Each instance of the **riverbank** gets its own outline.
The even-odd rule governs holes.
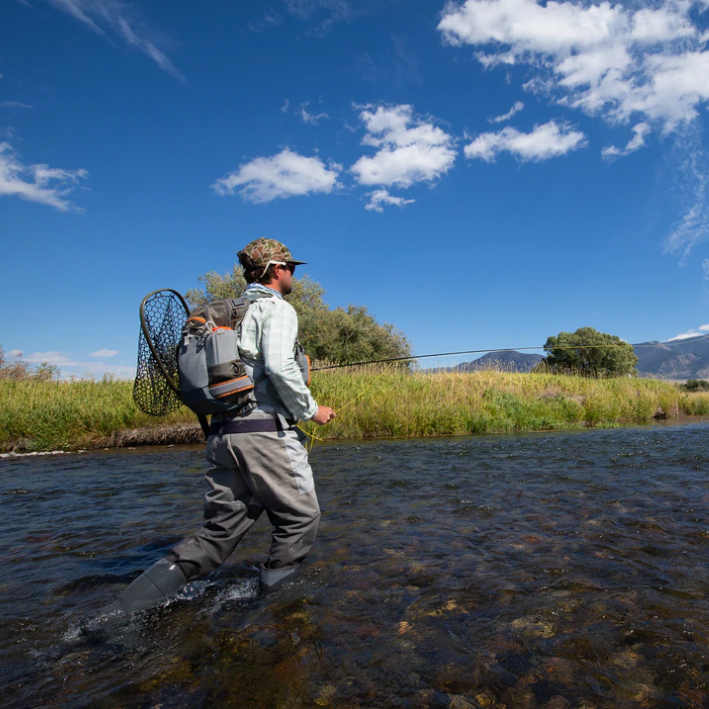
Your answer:
[[[378,437],[415,437],[607,427],[647,423],[657,418],[709,415],[709,393],[688,393],[665,381],[628,378],[604,380],[545,374],[519,374],[493,371],[429,374],[365,368],[314,373],[311,390],[318,401],[334,406],[339,416],[324,429],[308,423],[303,427],[323,439]],[[9,381],[0,381],[0,452],[65,451],[114,447],[200,442],[204,438],[193,414],[185,408],[161,419],[140,413],[131,399],[132,383],[123,381],[102,382]]]

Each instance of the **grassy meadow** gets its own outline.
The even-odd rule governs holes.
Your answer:
[[[418,437],[483,433],[572,429],[592,426],[604,427],[651,422],[655,417],[670,418],[690,415],[709,415],[709,393],[688,393],[667,382],[634,378],[598,379],[546,374],[519,374],[494,371],[467,373],[411,373],[391,368],[364,368],[318,372],[313,375],[312,392],[319,402],[333,406],[339,415],[326,428],[304,423],[303,428],[323,439],[375,437]],[[165,418],[149,417],[138,410],[131,399],[132,383],[124,381],[22,381],[0,380],[0,450],[5,452],[67,450],[201,441],[202,437],[194,415],[185,407]]]

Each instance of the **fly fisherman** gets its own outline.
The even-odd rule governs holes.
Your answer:
[[[315,541],[320,512],[303,434],[294,428],[295,422],[311,420],[322,426],[336,417],[332,408],[318,405],[311,395],[295,357],[298,322],[295,310],[284,298],[292,289],[292,278],[296,266],[305,262],[295,261],[287,247],[276,240],[261,238],[248,244],[238,255],[248,285],[244,297],[251,303],[241,325],[239,352],[248,373],[253,380],[255,401],[238,414],[213,415],[205,455],[211,467],[205,475],[210,488],[204,498],[204,525],[196,534],[185,539],[128,586],[118,599],[102,612],[130,612],[153,606],[178,591],[185,583],[206,576],[226,559],[265,510],[273,529],[268,561],[260,567],[260,585],[263,592],[269,592],[296,579],[303,561]]]

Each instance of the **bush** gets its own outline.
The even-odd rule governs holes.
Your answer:
[[[697,380],[689,379],[683,386],[682,384],[680,388],[688,392],[700,392],[709,391],[709,381],[703,380]]]
[[[600,332],[590,327],[583,327],[572,333],[560,332],[558,336],[548,337],[544,349],[549,353],[544,363],[550,372],[600,377],[614,377],[637,374],[635,367],[638,361],[632,346],[617,336]]]

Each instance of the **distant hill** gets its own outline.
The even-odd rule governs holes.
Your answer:
[[[709,335],[702,335],[696,337],[668,342],[651,341],[634,345],[635,353],[639,359],[637,367],[640,376],[668,379],[709,379]]]
[[[544,358],[541,355],[520,353],[515,351],[507,352],[494,352],[488,353],[477,359],[470,362],[462,363],[456,366],[444,368],[437,368],[436,371],[463,372],[469,372],[492,369],[501,371],[514,372],[528,372]]]
[[[637,368],[639,376],[651,378],[684,380],[689,379],[709,379],[709,334],[668,342],[650,341],[634,345],[635,354],[639,357]],[[491,369],[513,372],[528,372],[545,357],[541,355],[512,352],[490,352],[475,360],[451,367],[437,368],[430,371],[445,372],[470,372]]]

